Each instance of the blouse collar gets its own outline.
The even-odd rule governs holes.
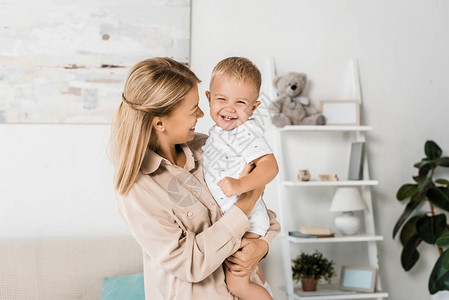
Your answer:
[[[164,158],[152,150],[148,148],[144,158],[141,168],[142,173],[147,175],[152,173],[159,169],[159,168],[163,161],[165,164],[172,165],[170,161]],[[198,159],[195,159],[194,155],[189,147],[185,144],[179,144],[184,153],[186,157],[186,162],[184,167],[187,171],[191,171],[195,166],[195,161]]]

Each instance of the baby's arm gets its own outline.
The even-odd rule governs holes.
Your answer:
[[[260,187],[264,186],[273,180],[276,176],[278,172],[278,167],[277,162],[273,154],[268,154],[258,158],[253,161],[256,166],[252,172],[245,176],[237,179],[226,177],[217,183],[223,192],[227,197],[234,195],[239,195],[242,193],[250,191]]]

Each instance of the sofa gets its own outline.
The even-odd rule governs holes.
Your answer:
[[[102,296],[103,279],[142,272],[142,252],[140,247],[131,236],[122,236],[120,237],[71,238],[19,239],[6,239],[0,240],[0,300],[99,300]]]

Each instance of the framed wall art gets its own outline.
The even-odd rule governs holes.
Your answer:
[[[125,77],[130,67],[142,59],[158,56],[167,56],[187,64],[190,60],[190,0],[133,0],[129,1],[113,0],[84,0],[74,1],[47,0],[37,1],[27,0],[21,1],[7,0],[2,2],[0,13],[0,103],[0,123],[110,123],[113,115],[120,102]]]

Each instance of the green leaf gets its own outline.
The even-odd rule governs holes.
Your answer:
[[[442,235],[446,227],[446,217],[443,213],[435,216],[426,216],[418,220],[416,224],[417,233],[425,242],[431,244],[435,244],[436,240]]]
[[[402,225],[414,210],[416,208],[423,202],[419,201],[410,201],[405,208],[402,214],[399,218],[394,228],[393,233],[393,239],[394,239],[398,231]]]
[[[401,201],[403,200],[411,197],[418,193],[418,185],[416,184],[403,184],[399,189],[396,196],[399,201]]]
[[[449,261],[449,252],[447,249],[438,259],[435,264],[432,271],[430,276],[428,286],[429,291],[432,295],[440,291],[449,289],[449,270],[446,266],[448,265]]]
[[[449,181],[445,179],[438,179],[436,180],[435,181],[435,182],[440,184],[445,185],[448,187],[449,187]]]
[[[445,167],[449,167],[449,157],[442,157],[436,160],[436,164],[439,166]]]
[[[405,246],[411,238],[417,234],[416,224],[418,220],[424,217],[426,215],[418,215],[420,216],[415,216],[409,219],[404,225],[401,231],[400,235],[400,239],[403,246]]]
[[[333,261],[328,259],[324,257],[322,253],[316,250],[313,254],[308,254],[303,252],[294,259],[292,261],[292,273],[293,279],[299,281],[303,277],[313,278],[319,280],[322,278],[328,281],[335,275],[334,265]]]
[[[422,239],[417,235],[414,235],[408,242],[403,249],[402,253],[401,254],[401,264],[405,271],[409,271],[415,264],[418,260],[420,256],[420,255],[416,248],[421,243]]]
[[[430,202],[437,206],[438,207],[444,210],[449,211],[449,189],[446,187],[432,187],[431,189],[430,187],[426,194]]]
[[[421,202],[427,200],[426,196],[426,192],[424,191],[425,192],[421,192],[411,197],[410,201],[414,201]]]
[[[433,141],[429,140],[425,142],[425,153],[427,157],[431,160],[441,157],[442,153],[442,152],[441,148]]]
[[[432,182],[431,178],[427,177],[423,179],[418,182],[418,191],[421,192],[425,191],[432,183]]]
[[[429,167],[430,170],[430,165],[432,164],[432,160],[428,160],[427,158],[423,158],[421,162],[415,163],[414,166],[415,167],[419,169],[423,168],[424,167]]]
[[[419,170],[418,175],[413,177],[413,179],[417,182],[418,182],[423,179],[427,177],[427,175],[431,169],[432,168],[432,164],[430,163],[425,165],[424,165],[420,167],[419,166]]]
[[[421,166],[418,166],[419,169],[418,174],[417,176],[413,176],[413,179],[417,182],[421,181],[422,179],[426,178],[429,172],[432,168],[433,167],[433,163],[429,163]]]
[[[441,247],[448,248],[449,248],[449,234],[446,234],[441,236],[437,239],[436,244],[437,245]]]

